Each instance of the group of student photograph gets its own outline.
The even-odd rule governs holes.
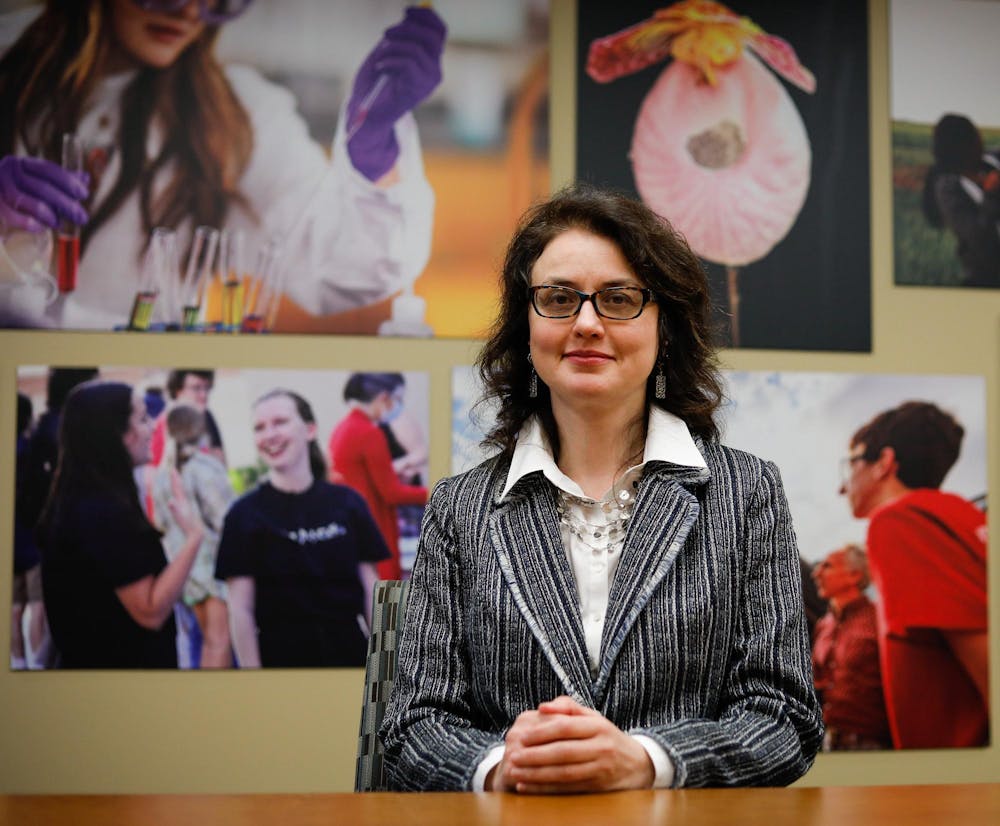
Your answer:
[[[358,666],[365,660],[372,586],[376,579],[402,577],[397,505],[423,505],[428,491],[412,475],[425,458],[405,429],[392,430],[404,406],[405,380],[401,373],[353,373],[342,390],[347,412],[330,434],[330,462],[318,443],[316,419],[309,402],[295,391],[276,387],[258,396],[248,412],[248,425],[264,477],[239,496],[227,463],[222,434],[208,403],[215,375],[213,370],[175,369],[166,374],[166,395],[100,377],[97,369],[50,368],[46,409],[33,428],[26,420],[18,443],[15,590],[18,635],[12,647],[12,665],[19,668],[220,668]]]

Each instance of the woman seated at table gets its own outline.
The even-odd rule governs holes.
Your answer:
[[[720,444],[714,416],[723,396],[708,327],[709,294],[704,270],[681,237],[640,202],[619,195],[582,187],[565,190],[527,213],[511,242],[503,265],[501,312],[478,360],[487,395],[499,403],[498,419],[487,440],[500,454],[465,474],[439,482],[428,505],[409,594],[394,690],[382,730],[389,785],[399,789],[483,789],[544,793],[678,786],[787,784],[807,771],[822,741],[822,721],[813,687],[795,538],[776,466]]]

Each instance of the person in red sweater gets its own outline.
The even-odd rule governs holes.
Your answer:
[[[402,409],[405,383],[400,373],[353,373],[345,384],[343,395],[351,410],[331,432],[328,449],[331,464],[330,479],[356,489],[365,500],[390,551],[391,558],[379,563],[377,567],[379,579],[401,579],[403,574],[400,559],[397,505],[425,505],[428,493],[426,486],[405,484],[397,475],[387,438],[380,426],[392,421]]]
[[[819,596],[828,601],[829,611],[817,621],[813,646],[813,665],[815,686],[821,697],[825,727],[824,750],[866,750],[892,748],[883,694],[877,637],[876,608],[864,592],[870,581],[869,568],[865,551],[857,545],[849,544],[833,551],[817,563],[812,572]]]
[[[879,592],[878,637],[886,705],[895,748],[971,747],[988,744],[988,649],[986,589],[986,514],[962,497],[938,489],[958,456],[964,429],[954,418],[929,402],[910,401],[878,415],[854,433],[844,465],[841,493],[847,496],[855,518],[868,518],[867,546],[874,584]]]

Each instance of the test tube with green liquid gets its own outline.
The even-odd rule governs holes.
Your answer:
[[[155,303],[172,262],[176,266],[176,235],[173,230],[163,227],[158,227],[153,230],[143,261],[139,287],[134,299],[127,329],[134,331],[147,331],[151,325]]]
[[[189,254],[182,292],[182,330],[191,331],[198,329],[205,297],[206,287],[211,275],[219,239],[219,231],[214,228],[206,226],[200,226],[195,229]]]

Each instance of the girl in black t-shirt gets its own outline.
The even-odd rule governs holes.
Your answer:
[[[273,390],[258,400],[252,409],[255,446],[269,470],[268,479],[234,503],[226,516],[218,553],[215,577],[226,580],[232,636],[240,667],[362,666],[365,661],[372,589],[377,576],[375,563],[389,557],[389,551],[362,497],[350,488],[325,481],[325,463],[315,440],[317,422],[306,400],[287,390]]]
[[[134,483],[133,468],[148,461],[152,425],[143,400],[128,384],[94,381],[77,386],[68,397],[63,410],[59,441],[59,457],[50,494],[39,522],[44,600],[53,638],[60,653],[62,668],[169,668],[177,665],[173,610],[201,542],[203,527],[193,513],[177,476],[169,506],[185,537],[181,550],[168,564],[157,531],[145,518]]]

